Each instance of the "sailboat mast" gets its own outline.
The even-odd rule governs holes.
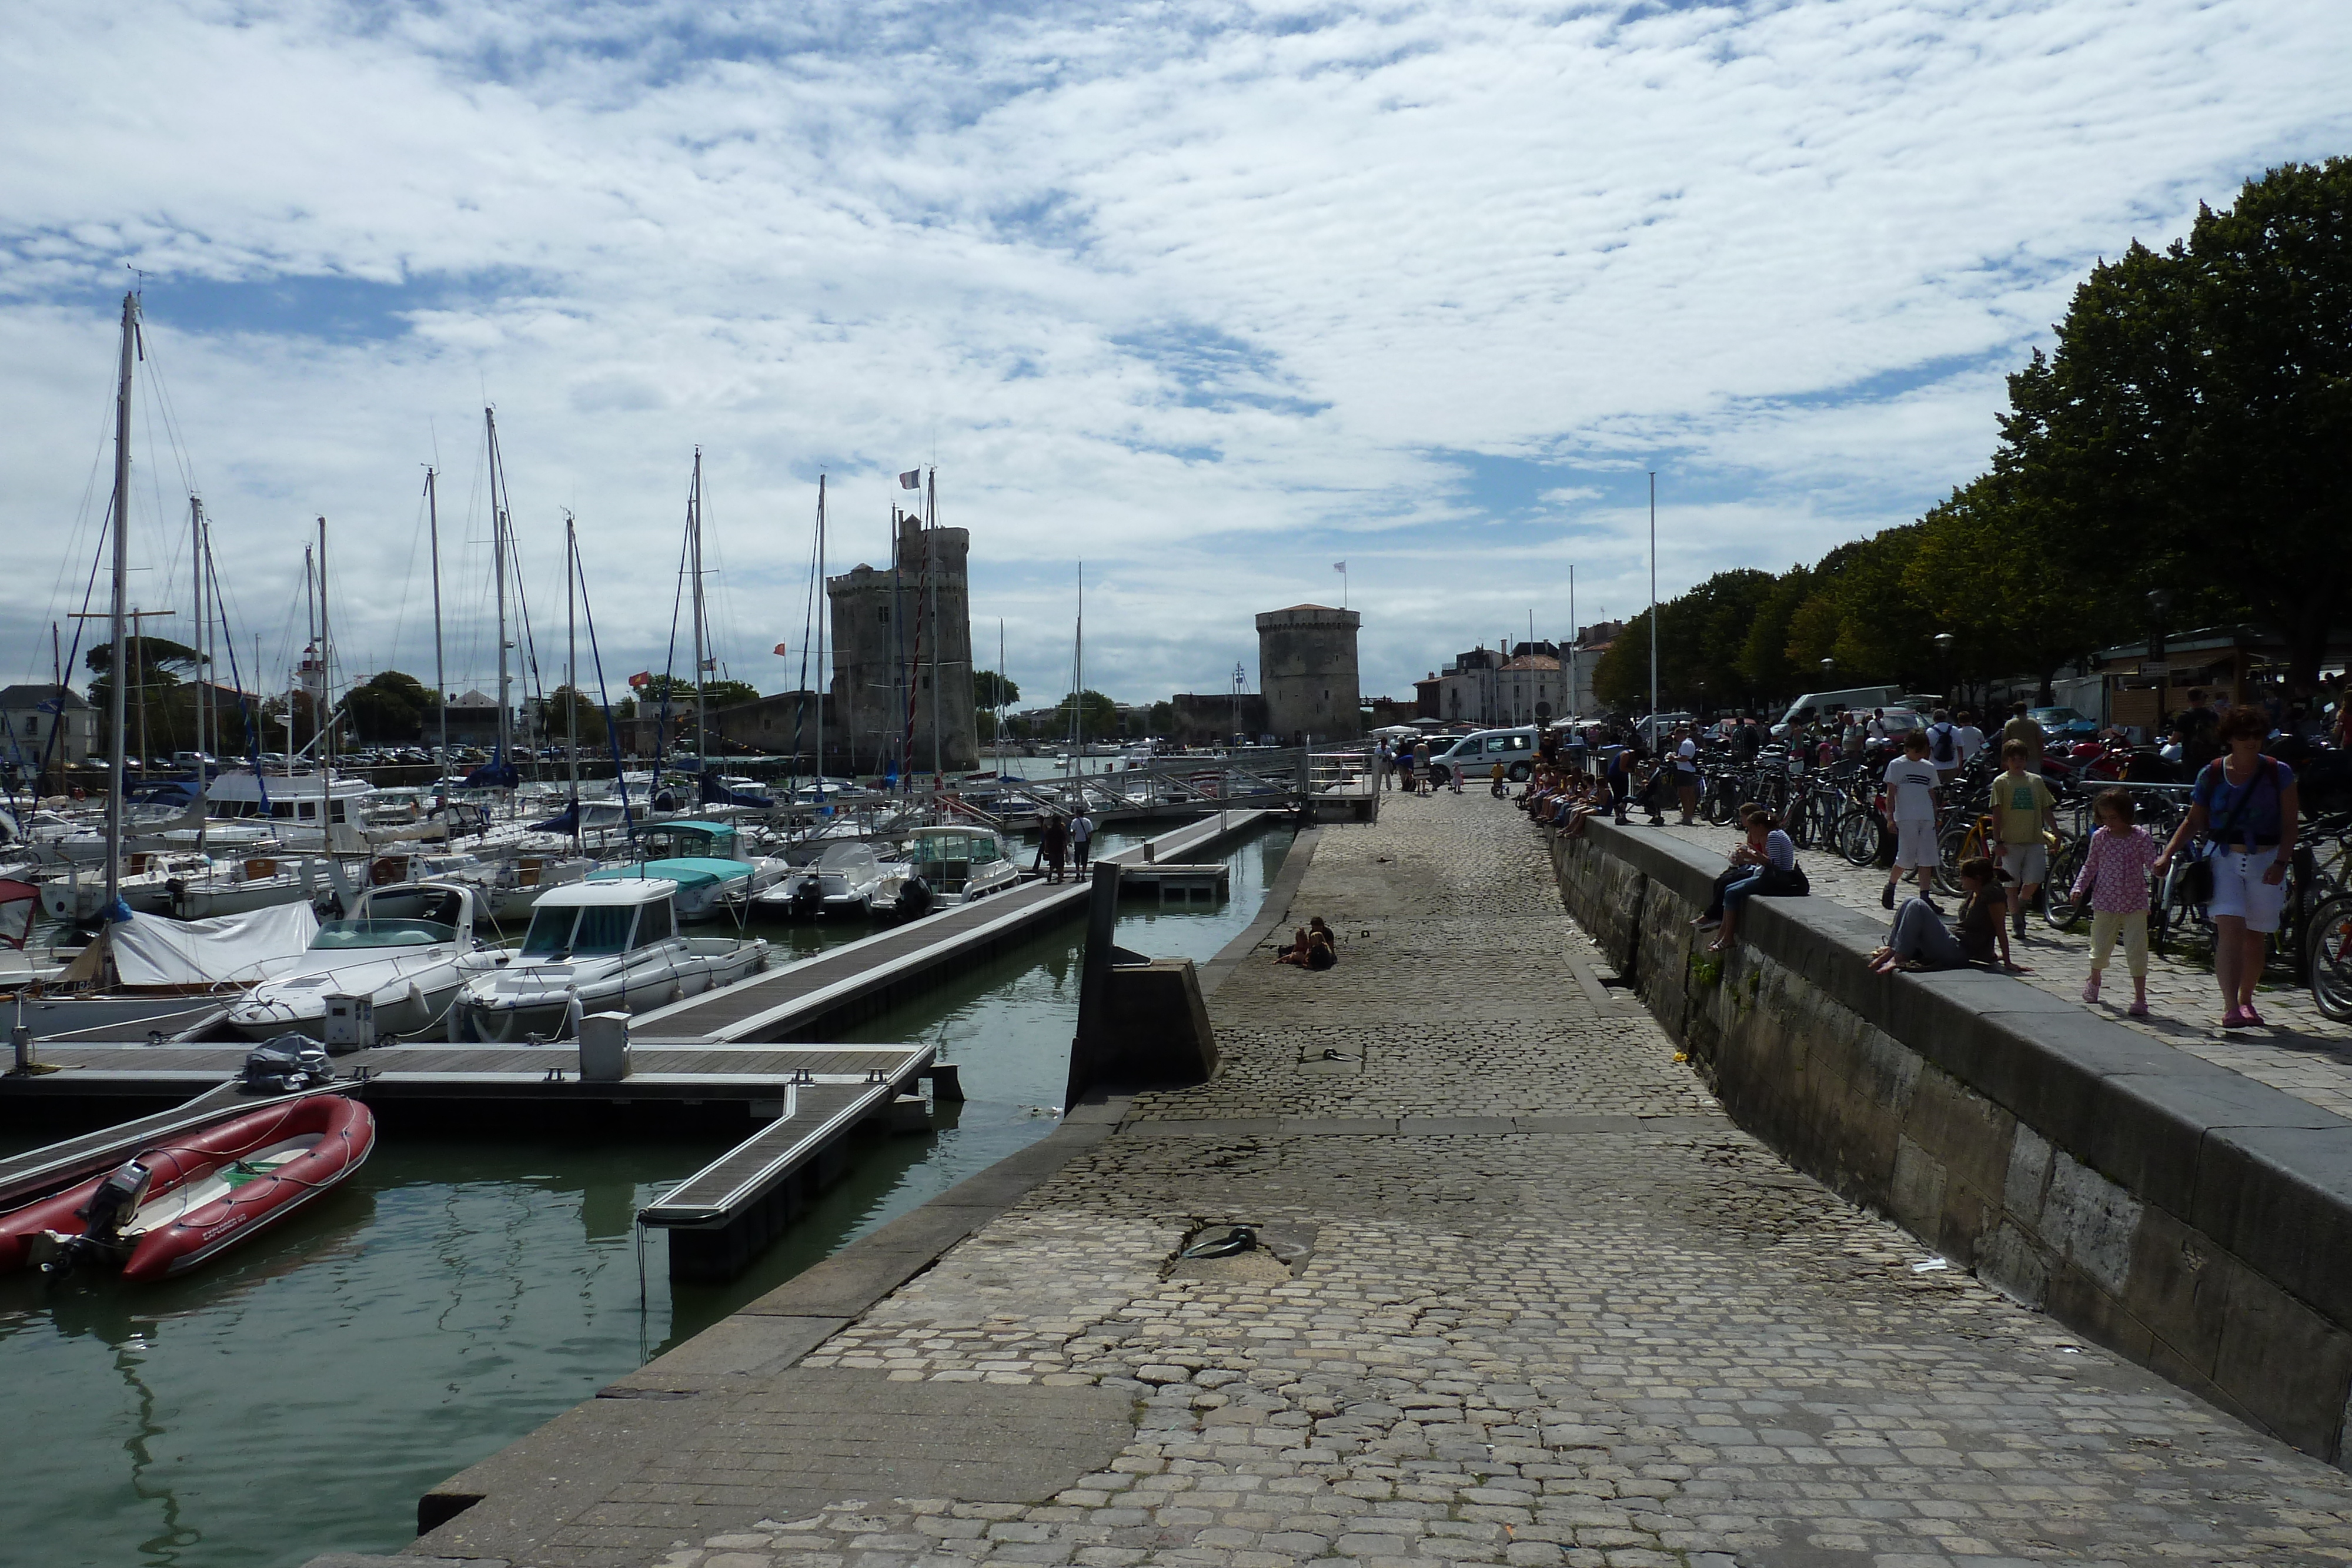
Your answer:
[[[821,474],[816,528],[816,550],[818,601],[815,633],[818,680],[815,759],[816,798],[820,810],[827,799],[824,770],[824,696],[832,683],[826,673],[825,632],[830,600],[825,578],[826,477]]]
[[[577,709],[581,701],[576,675],[576,598],[574,588],[577,578],[576,528],[572,514],[567,509],[564,514],[566,531],[567,650],[565,672],[568,774],[575,844],[580,837]]]
[[[510,686],[507,620],[507,532],[509,524],[493,409],[486,407],[485,417],[493,529],[494,577],[497,622],[499,710],[497,730],[498,760],[508,766],[512,765]]]
[[[1083,560],[1078,563],[1077,591],[1077,612],[1074,647],[1073,706],[1073,762],[1075,773],[1083,775],[1084,739],[1083,616]]]
[[[445,776],[448,761],[447,696],[444,662],[443,619],[437,534],[437,488],[436,469],[428,465],[425,477],[425,496],[428,505],[428,533],[430,548],[434,614],[434,651],[436,679],[436,706],[438,717],[438,747],[436,774],[436,781]]]
[[[192,567],[194,581],[194,607],[195,632],[194,642],[197,679],[194,717],[198,761],[197,802],[201,810],[196,827],[196,849],[201,852],[205,846],[207,813],[201,812],[208,795],[210,777],[205,721],[210,692],[205,653],[207,625],[205,572],[205,537],[201,498],[190,496]]]
[[[695,449],[688,512],[689,549],[692,576],[692,598],[696,706],[696,758],[698,771],[708,771],[706,727],[707,701],[706,689],[705,615],[701,507],[702,489],[702,456],[698,444]]]
[[[318,706],[321,790],[320,801],[320,821],[322,852],[331,854],[336,849],[331,832],[332,763],[334,732],[331,693],[331,617],[328,587],[327,519],[321,515],[317,518],[318,537],[319,700]]]
[[[107,836],[106,905],[109,920],[119,898],[124,818],[126,713],[128,653],[125,614],[128,570],[128,506],[131,460],[130,435],[132,372],[138,305],[136,293],[127,292],[123,300],[116,428],[110,612],[111,648],[110,706],[110,752],[106,827]]]
[[[932,654],[930,679],[932,737],[933,787],[935,796],[943,784],[941,745],[940,633],[938,603],[939,576],[933,558],[936,543],[936,464],[930,467],[926,507],[925,543],[926,579],[929,583],[929,627]]]

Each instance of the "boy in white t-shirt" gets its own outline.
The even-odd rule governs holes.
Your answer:
[[[1938,771],[1927,758],[1929,742],[1924,731],[1913,730],[1904,737],[1904,756],[1889,762],[1884,773],[1889,815],[1897,841],[1893,868],[1882,894],[1882,906],[1893,908],[1895,890],[1906,869],[1916,870],[1920,897],[1930,897],[1930,871],[1939,861],[1936,841]]]

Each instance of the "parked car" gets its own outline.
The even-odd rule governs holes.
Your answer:
[[[2099,726],[2095,721],[2070,706],[2057,706],[2030,708],[2027,716],[2041,726],[2046,737],[2053,739],[2092,738],[2099,733]]]

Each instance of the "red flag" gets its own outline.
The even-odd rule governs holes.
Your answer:
[[[781,642],[774,646],[773,652],[776,656],[787,656],[787,645]]]
[[[628,685],[633,688],[642,689],[650,685],[652,679],[651,672],[639,672],[628,677]]]

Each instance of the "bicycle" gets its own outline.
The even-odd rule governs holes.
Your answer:
[[[2321,902],[2311,915],[2302,949],[2307,984],[2315,1004],[2323,1016],[2336,1022],[2352,1022],[2352,894],[2337,893]]]

